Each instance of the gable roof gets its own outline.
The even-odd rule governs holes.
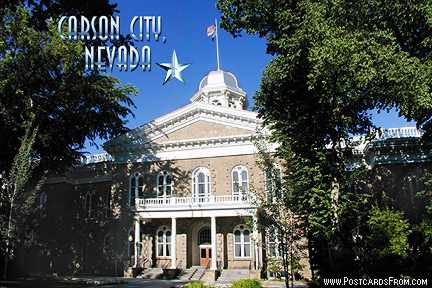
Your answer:
[[[232,109],[198,102],[194,102],[155,119],[107,142],[103,146],[116,160],[123,161],[131,160],[136,161],[139,159],[162,159],[165,157],[158,157],[163,153],[169,150],[170,154],[167,158],[178,157],[174,153],[190,149],[190,144],[196,149],[205,147],[209,148],[209,142],[213,148],[217,148],[236,145],[240,143],[251,145],[256,134],[257,129],[262,126],[262,121],[257,118],[257,113],[249,111]],[[204,154],[198,152],[197,155],[220,155],[213,153]],[[191,156],[191,153],[186,153],[185,158]],[[251,153],[250,146],[248,152],[244,154]]]

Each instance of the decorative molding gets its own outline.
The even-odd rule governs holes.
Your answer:
[[[150,142],[155,139],[182,127],[189,125],[195,121],[201,120],[208,121],[213,121],[220,124],[236,127],[241,127],[245,129],[256,130],[257,126],[262,125],[262,121],[257,118],[257,113],[243,110],[238,110],[202,103],[195,102],[183,107],[136,128],[129,132],[105,143],[104,147],[109,151],[118,146],[133,144],[142,144]]]
[[[62,176],[64,177],[51,177],[45,182],[48,184],[52,184],[67,183],[73,185],[88,184],[106,182],[111,182],[113,177],[109,176],[99,176],[83,178],[78,178],[74,179],[70,177],[66,176]]]

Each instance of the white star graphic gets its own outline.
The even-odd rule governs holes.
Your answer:
[[[158,66],[167,71],[165,79],[163,83],[163,85],[166,83],[170,80],[174,78],[178,79],[180,82],[184,83],[183,78],[182,80],[181,72],[189,66],[191,64],[179,64],[178,61],[175,50],[174,50],[172,55],[171,62],[172,63],[157,63]]]

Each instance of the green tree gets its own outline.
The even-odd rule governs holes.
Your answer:
[[[367,223],[371,232],[369,233],[368,237],[371,242],[371,250],[376,250],[370,252],[382,257],[387,254],[396,254],[402,256],[406,256],[408,251],[408,243],[409,223],[404,218],[402,214],[388,209],[386,211],[376,207],[371,210],[369,219]]]
[[[84,71],[83,42],[78,41],[72,42],[61,40],[56,30],[56,20],[59,15],[109,15],[115,13],[116,4],[109,4],[108,0],[86,1],[29,1],[9,1],[0,7],[0,135],[0,174],[4,175],[1,190],[0,207],[2,253],[6,260],[4,270],[7,270],[7,260],[14,257],[13,248],[19,245],[27,245],[26,229],[35,229],[37,220],[33,217],[35,213],[34,206],[35,192],[40,186],[40,180],[50,172],[58,172],[75,164],[82,152],[86,141],[95,144],[96,138],[106,139],[126,131],[125,125],[126,117],[132,114],[133,101],[129,98],[136,94],[136,89],[129,85],[121,85],[117,79],[109,75]],[[23,165],[30,162],[31,167]],[[123,37],[121,41],[129,41]]]
[[[431,95],[432,51],[432,2],[426,0],[410,1],[391,1],[377,0],[359,1],[337,0],[331,1],[219,0],[217,4],[222,13],[222,27],[239,37],[242,31],[267,39],[267,52],[275,56],[264,70],[260,88],[255,97],[256,109],[266,125],[272,130],[274,141],[279,142],[279,155],[286,160],[291,171],[287,178],[293,190],[296,213],[304,218],[309,240],[314,249],[313,266],[323,276],[328,269],[333,277],[336,271],[349,270],[353,273],[359,270],[353,263],[349,264],[345,260],[350,259],[357,244],[352,239],[360,225],[365,222],[372,202],[370,192],[365,182],[370,174],[361,166],[357,168],[349,164],[355,156],[353,152],[354,142],[352,136],[362,134],[371,135],[375,128],[369,111],[395,109],[409,120],[414,120],[425,132],[424,140],[430,139],[432,132],[432,99]],[[360,213],[357,220],[354,213],[357,209]]]
[[[6,206],[7,215],[3,215],[1,220],[2,228],[1,232],[3,253],[4,257],[3,270],[3,278],[7,279],[8,265],[10,259],[14,253],[14,247],[16,236],[16,222],[17,212],[27,208],[24,193],[25,187],[30,177],[31,173],[37,162],[34,158],[33,147],[38,129],[33,126],[34,115],[31,115],[29,122],[25,124],[26,128],[25,134],[21,141],[20,147],[15,157],[10,171],[5,175],[0,178],[0,190],[2,198],[2,204]]]
[[[0,171],[8,171],[19,146],[19,140],[24,134],[24,125],[29,117],[29,112],[24,103],[25,99],[32,99],[35,121],[39,128],[34,147],[40,159],[39,171],[60,169],[72,165],[79,157],[86,141],[94,143],[97,138],[106,139],[124,132],[128,129],[124,127],[126,117],[132,113],[130,109],[134,105],[130,97],[137,93],[134,87],[127,85],[121,85],[117,79],[109,75],[84,71],[83,42],[62,41],[56,31],[55,12],[61,13],[73,5],[55,1],[46,1],[50,5],[41,12],[38,5],[32,9],[26,9],[20,6],[0,9],[0,132],[3,136],[0,140]],[[100,11],[90,8],[86,13],[93,12],[98,15],[108,9],[106,4],[100,6]],[[68,13],[86,11],[84,3],[79,0],[75,6],[82,5],[81,9],[71,9]],[[45,28],[36,23],[40,12],[45,16]]]
[[[264,231],[268,241],[273,242],[262,247],[267,250],[266,254],[268,259],[266,266],[268,272],[282,273],[285,277],[285,286],[289,287],[291,278],[291,287],[294,287],[294,281],[300,267],[299,259],[307,257],[304,249],[305,243],[305,232],[301,217],[293,212],[293,208],[291,202],[293,199],[290,183],[284,180],[284,173],[292,167],[285,167],[284,163],[277,156],[277,154],[272,154],[269,149],[267,144],[268,138],[258,132],[259,138],[254,142],[258,152],[257,164],[263,171],[266,177],[266,182],[265,189],[252,187],[251,191],[254,195],[255,202],[260,209],[259,226],[264,227]],[[261,245],[264,243],[257,243]]]

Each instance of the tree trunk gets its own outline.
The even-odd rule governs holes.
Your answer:
[[[9,260],[10,248],[10,236],[12,225],[12,216],[14,204],[14,197],[13,195],[10,204],[10,209],[8,219],[8,224],[6,240],[6,246],[4,260],[3,275],[3,279],[6,280],[7,279],[8,269]],[[16,192],[16,188],[14,188],[14,195],[13,193],[14,196]]]

